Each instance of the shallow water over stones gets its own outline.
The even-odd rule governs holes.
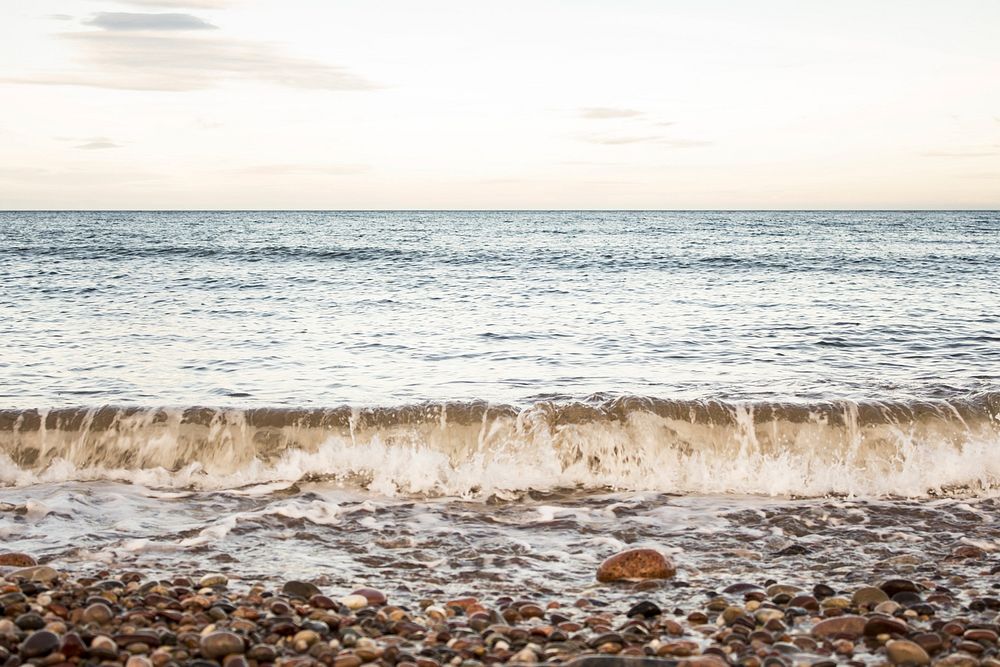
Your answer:
[[[783,593],[790,599],[817,586],[858,590],[855,605],[869,610],[890,599],[905,607],[923,603],[928,594],[911,582],[929,580],[949,588],[943,596],[962,604],[965,587],[989,589],[1000,566],[997,498],[885,499],[780,499],[573,492],[527,493],[511,499],[389,498],[325,483],[239,489],[229,492],[166,492],[131,485],[97,482],[7,489],[8,504],[0,508],[0,531],[6,543],[60,570],[84,573],[104,568],[156,571],[218,571],[234,582],[295,580],[342,590],[370,587],[407,599],[438,591],[453,597],[482,594],[600,595],[609,599],[630,598],[637,589],[658,594],[657,604],[683,607],[713,591],[741,584],[765,587],[777,581],[793,586]],[[594,576],[602,560],[626,548],[660,549],[677,567],[677,576],[659,582],[598,584]],[[861,588],[888,581],[881,589]]]

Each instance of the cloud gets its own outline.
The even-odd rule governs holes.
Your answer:
[[[156,13],[100,12],[84,23],[104,30],[121,31],[158,31],[218,29],[216,26],[198,17],[189,14],[175,13]]]
[[[353,175],[368,171],[368,166],[356,164],[332,165],[284,164],[272,164],[270,165],[257,165],[229,170],[233,173],[252,175],[280,176],[301,175]]]
[[[63,33],[61,37],[75,47],[80,55],[83,68],[70,71],[38,73],[30,76],[3,78],[5,82],[50,85],[71,85],[130,90],[187,91],[211,88],[227,81],[241,80],[262,81],[290,87],[321,90],[371,90],[379,86],[341,67],[314,60],[287,55],[272,43],[184,34],[154,34],[115,30],[96,31]]]
[[[82,144],[76,145],[74,148],[88,150],[97,150],[119,148],[121,146],[106,138],[94,138]]]
[[[60,21],[70,21],[74,19],[73,15],[63,14],[50,14],[46,16],[48,19]]]
[[[924,157],[941,158],[974,158],[1000,156],[1000,145],[988,147],[946,151],[927,151],[920,154]]]
[[[0,180],[4,180],[36,185],[68,187],[89,187],[93,185],[105,185],[110,182],[123,183],[145,182],[162,179],[162,175],[138,170],[99,171],[91,169],[70,169],[58,170],[28,167],[20,168],[0,168]]]
[[[619,136],[617,137],[589,137],[584,140],[588,142],[603,145],[620,145],[640,143],[654,143],[659,142],[663,139],[657,136]]]
[[[641,135],[627,136],[593,136],[585,137],[583,140],[589,143],[612,146],[644,143],[665,145],[674,148],[693,148],[710,146],[714,142],[702,140],[680,139],[670,139],[659,136]]]
[[[115,0],[120,4],[142,7],[167,8],[219,9],[224,8],[232,4],[230,0]]]
[[[599,107],[588,107],[580,110],[580,114],[583,118],[592,119],[604,119],[631,118],[643,115],[641,111],[631,109]]]

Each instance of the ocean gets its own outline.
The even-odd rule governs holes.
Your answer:
[[[479,593],[594,596],[594,570],[603,558],[626,547],[655,547],[676,560],[680,584],[661,593],[675,604],[741,582],[787,581],[803,587],[859,585],[877,571],[929,574],[963,544],[991,553],[1000,547],[1000,212],[261,212],[0,212],[0,540],[70,572],[106,568],[215,570],[245,581],[309,578],[339,590],[374,583],[398,598]],[[991,581],[987,568],[962,573],[966,582]],[[608,600],[632,590],[599,591]]]

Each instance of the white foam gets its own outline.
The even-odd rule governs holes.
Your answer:
[[[541,409],[526,411],[513,420],[484,421],[481,427],[448,425],[445,420],[408,429],[398,426],[348,434],[330,433],[315,446],[290,448],[265,458],[237,447],[230,439],[203,460],[192,461],[173,471],[159,465],[136,469],[73,463],[74,449],[61,450],[42,470],[21,468],[0,453],[0,483],[17,486],[60,481],[114,480],[139,484],[157,493],[188,489],[225,489],[244,495],[270,494],[303,479],[332,479],[385,496],[507,497],[522,491],[573,487],[704,495],[817,496],[831,495],[920,497],[955,492],[976,497],[1000,492],[1000,437],[992,421],[973,426],[940,421],[861,425],[846,411],[846,424],[834,427],[823,414],[814,420],[755,422],[751,409],[736,409],[734,426],[718,426],[634,411],[619,419],[552,422]],[[167,460],[180,456],[151,452],[148,442],[141,447],[148,460]],[[168,448],[173,445],[161,438],[155,446]],[[558,508],[552,508],[549,520],[558,515]],[[335,521],[336,512],[323,519]]]

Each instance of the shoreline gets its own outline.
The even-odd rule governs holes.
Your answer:
[[[343,590],[306,581],[263,583],[235,580],[218,573],[180,572],[155,580],[136,570],[95,570],[91,575],[57,570],[26,555],[0,551],[0,666],[122,664],[128,667],[294,665],[433,667],[576,662],[579,667],[600,667],[683,664],[692,667],[870,664],[969,666],[999,665],[996,584],[971,591],[963,575],[904,578],[871,572],[868,584],[840,590],[819,582],[811,590],[770,580],[764,563],[757,575],[719,590],[706,590],[675,579],[597,583],[587,596],[481,594],[455,598],[429,587],[399,601],[374,588]],[[996,573],[982,548],[967,546],[957,548],[950,558],[978,572]]]

